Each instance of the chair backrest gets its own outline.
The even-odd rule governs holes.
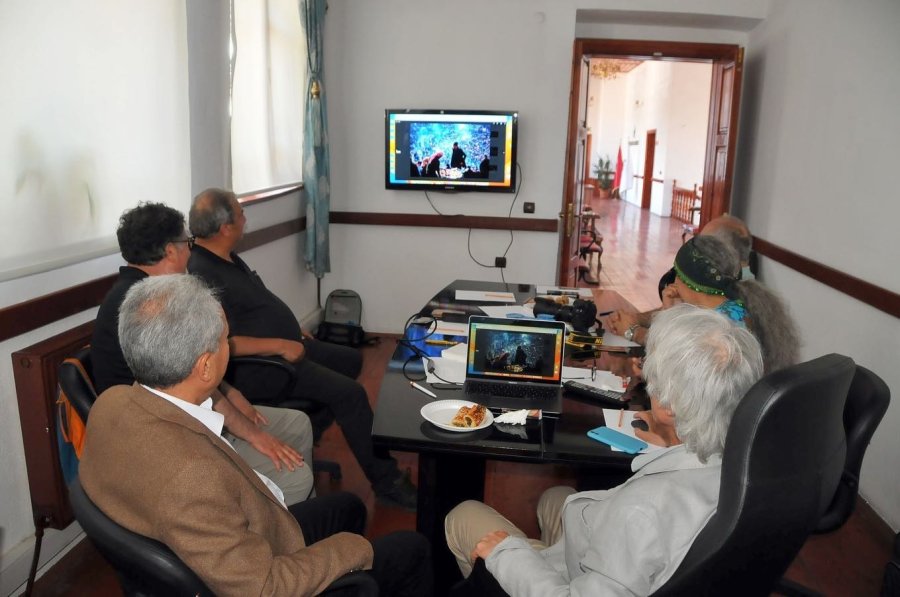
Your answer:
[[[58,374],[58,383],[81,418],[83,422],[87,423],[89,411],[97,397],[91,376],[92,365],[90,347],[84,347],[60,364]]]
[[[767,595],[776,584],[818,522],[833,496],[846,460],[846,445],[843,423],[844,406],[855,367],[852,359],[832,354],[769,374],[754,385],[738,405],[730,425],[723,456],[718,510],[699,534],[676,572],[655,595]]]
[[[77,520],[99,551],[115,569],[126,595],[189,595],[212,596],[212,591],[164,544],[126,529],[107,517],[89,498],[77,478],[69,485],[69,498]]]
[[[823,533],[833,531],[843,525],[854,510],[858,488],[862,462],[867,448],[874,433],[888,408],[890,400],[890,390],[882,379],[871,371],[858,365],[849,392],[843,414],[844,425],[847,441],[847,456],[844,470],[832,502],[818,524],[815,533]]]

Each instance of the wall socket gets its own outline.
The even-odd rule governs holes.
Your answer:
[[[535,213],[535,203],[533,202],[525,202],[523,205],[523,209],[524,213],[532,214]]]
[[[507,263],[507,261],[505,257],[495,257],[495,267],[500,268],[505,268]]]

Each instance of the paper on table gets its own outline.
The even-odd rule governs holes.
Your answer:
[[[573,288],[553,286],[543,286],[539,285],[536,288],[536,294],[547,294],[553,291],[577,292],[580,297],[589,298],[593,296],[591,288]]]
[[[533,308],[518,305],[500,306],[493,305],[493,306],[482,305],[478,307],[488,316],[493,317],[505,318],[510,316],[517,317],[534,318]]]
[[[468,334],[468,323],[445,322],[445,321],[438,320],[433,334],[440,334],[452,336],[459,336],[466,337]]]
[[[443,350],[441,353],[443,359],[450,360],[462,363],[465,363],[467,358],[468,346],[464,343],[460,343]]]
[[[622,411],[615,409],[603,409],[604,417],[608,427],[622,433],[638,439],[635,433],[635,428],[631,425],[634,418],[635,411],[626,410]],[[648,452],[663,449],[663,447],[648,443],[648,447],[641,452]],[[618,426],[620,411],[622,414],[622,425]],[[612,451],[624,451],[617,448],[611,447]]]
[[[624,337],[611,333],[608,329],[604,332],[602,344],[609,347],[637,347],[641,344],[627,340]]]
[[[573,380],[578,382],[605,390],[610,390],[618,392],[624,391],[624,380],[608,371],[596,370],[595,379],[591,381],[591,370],[589,369],[564,366],[562,371],[563,381]]]
[[[514,294],[510,292],[501,292],[462,290],[457,290],[455,296],[456,300],[477,301],[482,301],[492,303],[515,303],[516,301]]]
[[[431,383],[463,383],[465,380],[465,362],[436,357],[432,357],[430,360],[434,367],[434,373],[429,372],[429,366],[428,359],[423,358],[423,363],[426,373],[426,382]]]

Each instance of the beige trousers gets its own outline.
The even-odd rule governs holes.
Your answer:
[[[478,501],[466,501],[455,507],[445,519],[445,533],[448,546],[453,554],[464,577],[468,577],[472,570],[471,554],[480,540],[489,533],[495,531],[505,531],[510,535],[526,539],[534,549],[541,550],[557,542],[562,536],[562,508],[567,497],[576,492],[572,487],[558,486],[549,489],[542,494],[537,507],[537,516],[541,535],[540,539],[530,539],[511,522],[492,508]]]

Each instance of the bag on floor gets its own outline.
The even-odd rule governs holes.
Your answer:
[[[359,294],[352,290],[339,289],[331,292],[327,298],[324,310],[324,320],[319,326],[316,336],[318,340],[339,344],[357,347],[365,343],[365,333],[361,325],[362,302]]]

